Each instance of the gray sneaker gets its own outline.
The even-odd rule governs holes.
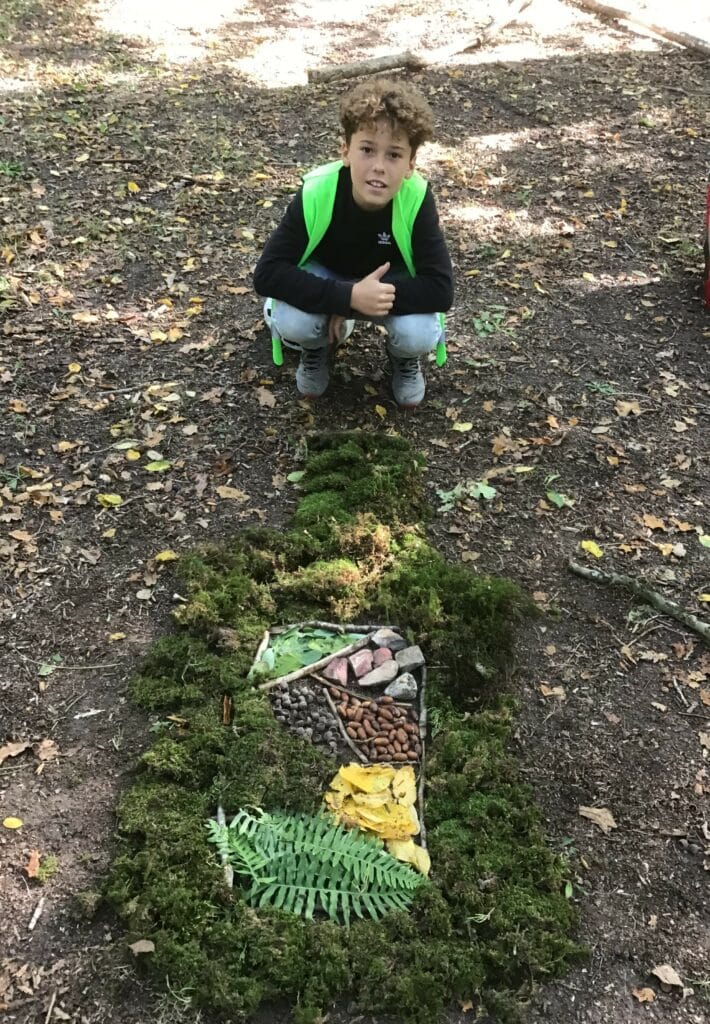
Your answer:
[[[418,358],[400,358],[390,357],[392,366],[392,389],[395,400],[400,407],[407,409],[412,409],[419,405],[425,396],[425,382]]]
[[[329,350],[327,345],[319,348],[301,350],[300,362],[296,372],[296,381],[298,390],[304,397],[313,399],[321,396],[327,388],[329,383],[329,371],[328,366]]]

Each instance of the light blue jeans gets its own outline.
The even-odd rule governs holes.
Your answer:
[[[387,333],[387,351],[395,358],[409,358],[422,356],[434,350],[440,338],[442,330],[438,313],[422,313],[375,318],[356,315],[356,319],[383,325]],[[310,314],[279,300],[273,303],[272,326],[280,337],[308,349],[316,349],[328,345],[328,325],[330,317],[326,314]],[[316,263],[308,263],[304,269],[315,276],[354,283],[354,279],[343,277]]]

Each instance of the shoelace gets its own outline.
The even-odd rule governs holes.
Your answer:
[[[397,360],[397,366],[402,377],[414,382],[420,370],[419,361],[417,358],[403,358]]]
[[[317,348],[315,349],[303,349],[301,355],[303,367],[306,372],[318,371],[324,362],[325,348]]]

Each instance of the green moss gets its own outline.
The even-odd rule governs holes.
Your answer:
[[[404,1024],[431,1024],[453,999],[477,998],[502,1020],[511,1021],[534,980],[561,972],[578,951],[567,937],[575,924],[562,863],[546,847],[538,815],[507,751],[513,709],[499,691],[510,657],[514,621],[529,605],[511,581],[476,576],[447,562],[427,544],[422,530],[421,461],[399,437],[352,434],[312,439],[301,499],[290,531],[247,530],[224,549],[212,547],[192,555],[180,566],[187,600],[177,616],[183,630],[156,643],[130,690],[141,706],[175,714],[141,760],[141,773],[118,807],[118,826],[124,842],[106,890],[133,938],[152,938],[156,948],[146,966],[228,1020],[247,1020],[265,1001],[290,999],[298,1024],[314,1024],[334,998],[354,999],[364,1012],[389,1013]],[[337,765],[313,746],[287,732],[274,719],[268,698],[245,679],[263,631],[270,622],[333,618],[401,623],[424,646],[430,665],[427,699],[434,734],[427,748],[426,822],[434,869],[433,884],[418,891],[411,914],[391,914],[380,922],[358,921],[347,931],[326,921],[307,922],[276,911],[256,911],[246,905],[239,888],[226,889],[220,865],[205,842],[205,822],[220,802],[229,814],[246,805],[306,812],[316,809]],[[230,726],[222,725],[223,694],[232,695],[234,716]]]

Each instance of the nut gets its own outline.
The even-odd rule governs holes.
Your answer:
[[[356,728],[350,725],[346,727],[346,732],[348,736],[352,739],[356,739],[358,734]]]
[[[392,757],[392,761],[393,760],[397,762],[407,761],[408,759],[407,754],[400,752],[395,752]]]

